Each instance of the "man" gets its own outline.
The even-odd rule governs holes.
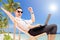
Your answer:
[[[36,36],[45,32],[46,32],[48,36],[48,40],[54,40],[56,32],[57,32],[57,26],[55,24],[47,25],[42,25],[44,26],[40,25],[40,24],[35,26],[31,25],[34,21],[35,23],[35,18],[32,7],[29,7],[28,10],[29,10],[31,15],[31,19],[29,20],[23,20],[21,17],[23,12],[21,8],[19,7],[14,11],[15,15],[15,17],[13,16],[12,15],[10,12],[1,7],[1,8],[9,17],[13,22],[14,23],[16,23],[16,29],[17,27],[20,31],[24,32],[24,31],[28,32],[31,36]]]

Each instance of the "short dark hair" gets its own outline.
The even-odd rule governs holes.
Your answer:
[[[17,11],[17,9],[21,9],[23,8],[20,7],[16,8]],[[23,13],[23,11],[20,12]]]
[[[19,9],[23,9],[21,7],[17,7],[16,10]]]

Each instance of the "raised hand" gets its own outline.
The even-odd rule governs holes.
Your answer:
[[[28,9],[30,12],[31,14],[33,11],[32,7],[28,7]]]

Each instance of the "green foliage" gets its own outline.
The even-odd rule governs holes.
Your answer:
[[[0,0],[1,3],[3,1],[1,0]]]
[[[3,24],[2,19],[2,14],[0,12],[0,28],[2,28],[2,22]]]
[[[13,3],[13,0],[7,0],[9,4]]]
[[[4,17],[3,20],[3,28],[6,28],[8,24],[8,20],[7,17]]]
[[[4,17],[1,12],[0,15],[0,28],[6,28],[8,24],[8,20],[7,17]]]
[[[0,15],[0,22],[2,18],[1,12]]]
[[[4,38],[3,40],[12,40],[11,36],[10,35],[6,35],[5,33]]]
[[[4,32],[3,28],[7,28],[8,22],[8,21],[7,17],[3,16],[1,12],[0,15],[0,30],[1,28],[0,33]]]
[[[20,3],[16,2],[15,2],[12,0],[7,0],[8,2],[9,3],[4,3],[3,1],[3,7],[7,10],[11,12],[14,12],[18,6],[19,7],[20,7]]]

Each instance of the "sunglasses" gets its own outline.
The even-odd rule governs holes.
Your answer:
[[[20,12],[23,13],[22,11],[17,11],[19,14]]]

